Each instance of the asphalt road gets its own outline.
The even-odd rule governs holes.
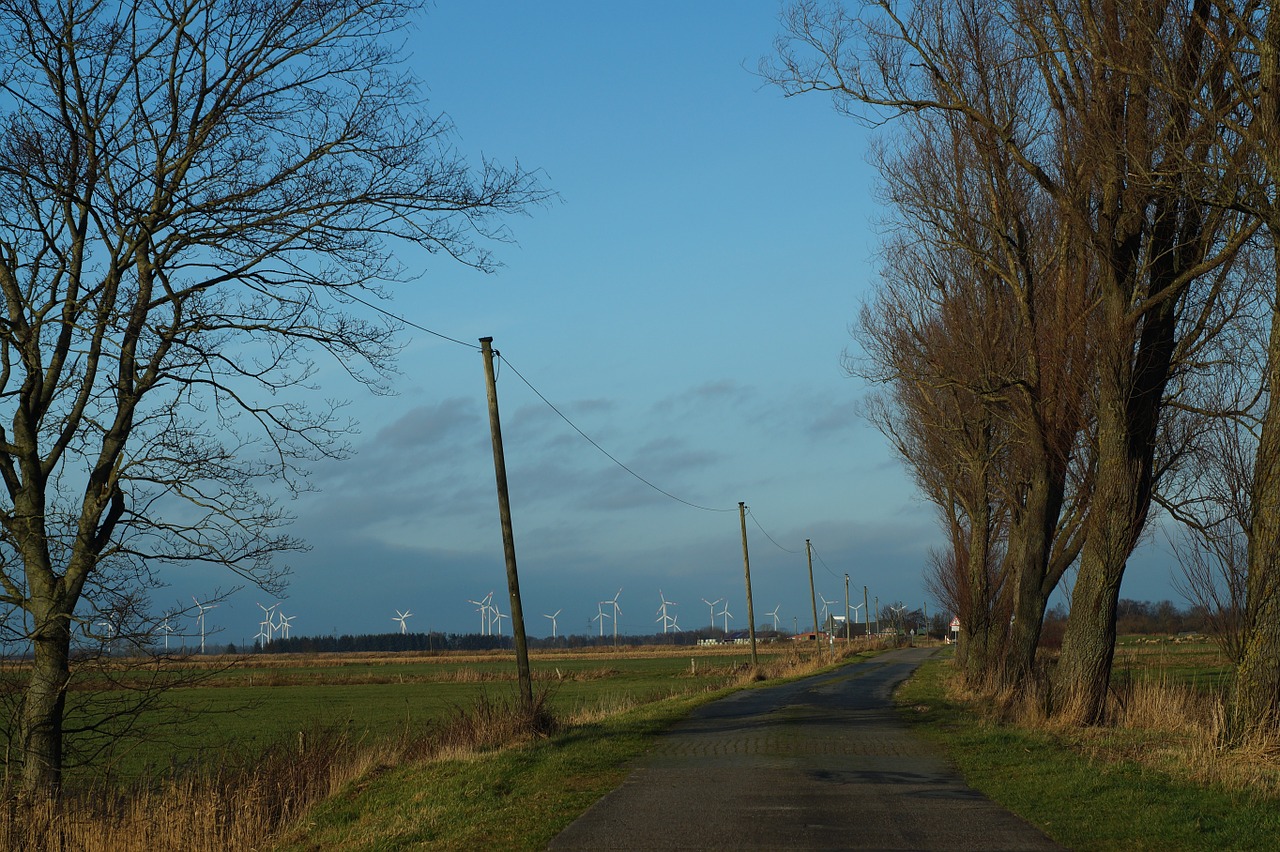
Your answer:
[[[1056,850],[1061,848],[1035,829],[966,786],[935,749],[912,734],[897,717],[891,701],[891,690],[932,652],[925,649],[901,649],[829,673],[778,686],[742,691],[703,707],[664,736],[618,789],[604,797],[549,844],[552,850],[788,849],[793,850],[873,849],[878,850]]]

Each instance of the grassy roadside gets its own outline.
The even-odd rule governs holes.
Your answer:
[[[436,848],[540,849],[593,802],[623,782],[631,761],[645,750],[651,737],[687,714],[695,706],[716,696],[710,694],[663,700],[589,724],[575,726],[549,738],[489,753],[435,762],[404,765],[376,773],[312,810],[306,821],[279,844],[278,850],[399,850],[431,845]]]
[[[972,786],[1039,827],[1059,843],[1076,850],[1129,850],[1274,849],[1280,833],[1280,808],[1276,799],[1241,790],[1183,780],[1135,759],[1135,749],[1152,748],[1151,732],[1107,732],[1108,741],[1083,743],[1067,733],[994,724],[946,695],[945,680],[949,670],[946,659],[934,657],[896,695],[904,716],[919,734],[939,744]]]
[[[444,760],[410,763],[373,772],[338,795],[312,808],[304,820],[272,847],[279,852],[301,852],[305,850],[399,850],[429,847],[447,849],[540,849],[591,805],[623,782],[634,761],[649,748],[652,738],[689,714],[696,707],[744,687],[738,686],[644,703],[622,712],[600,714],[599,720],[575,722],[551,736],[496,750]],[[768,678],[757,685],[772,685],[826,670],[853,659],[847,656],[839,662],[815,666],[807,662],[796,672]]]

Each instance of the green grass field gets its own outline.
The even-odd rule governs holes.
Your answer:
[[[225,669],[214,668],[199,686],[169,689],[132,734],[120,740],[111,752],[71,771],[70,778],[131,780],[213,760],[249,761],[267,745],[286,739],[340,731],[352,739],[376,739],[432,725],[471,707],[479,696],[502,699],[516,694],[515,660],[509,654],[439,655],[414,654],[270,656],[248,657]],[[549,708],[561,719],[599,707],[639,703],[716,688],[727,683],[750,658],[744,649],[650,648],[539,654],[531,658],[535,690],[546,690]],[[84,689],[69,695],[68,727],[77,727],[86,717],[103,713],[114,692]],[[760,649],[764,655],[792,652],[789,646]],[[191,664],[215,666],[210,660]]]

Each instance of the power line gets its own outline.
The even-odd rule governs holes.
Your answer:
[[[523,383],[575,431],[600,452],[629,474],[655,491],[675,501],[699,510],[715,512],[731,512],[734,508],[719,508],[703,506],[683,499],[661,488],[638,474],[607,451],[583,431],[552,403],[526,378],[514,366],[510,367]],[[406,326],[425,332],[443,340],[481,352],[481,347],[433,330],[392,312],[347,290],[343,292],[344,296]],[[509,359],[504,358],[498,350],[493,350],[499,366],[504,361],[509,364]]]
[[[703,506],[683,499],[659,487],[634,471],[611,454],[575,424],[522,375],[513,364],[510,368],[523,383],[576,432],[616,465],[653,490],[677,502],[696,509],[713,512],[731,512],[736,508],[719,508]],[[511,362],[495,350],[495,355],[508,364]]]
[[[358,296],[349,290],[344,290],[342,295],[354,301],[409,327],[419,330],[439,338],[477,351],[481,351],[479,346],[444,334],[425,327]]]
[[[840,580],[841,576],[835,572],[828,566],[826,564],[819,553],[812,547],[812,543],[810,541],[810,549],[817,557],[819,561],[827,572],[835,579]]]
[[[782,546],[765,530],[748,506],[748,513],[751,517],[753,521],[760,530],[771,543],[780,550],[786,553],[795,555],[800,553],[798,550],[790,550]]]

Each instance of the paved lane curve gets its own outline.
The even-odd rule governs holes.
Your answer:
[[[549,844],[552,850],[659,850],[698,849],[1055,850],[1062,849],[1037,830],[968,787],[932,746],[915,736],[896,717],[890,693],[932,650],[903,648],[832,672],[777,686],[742,691],[705,706],[664,735],[619,788],[604,797]]]

